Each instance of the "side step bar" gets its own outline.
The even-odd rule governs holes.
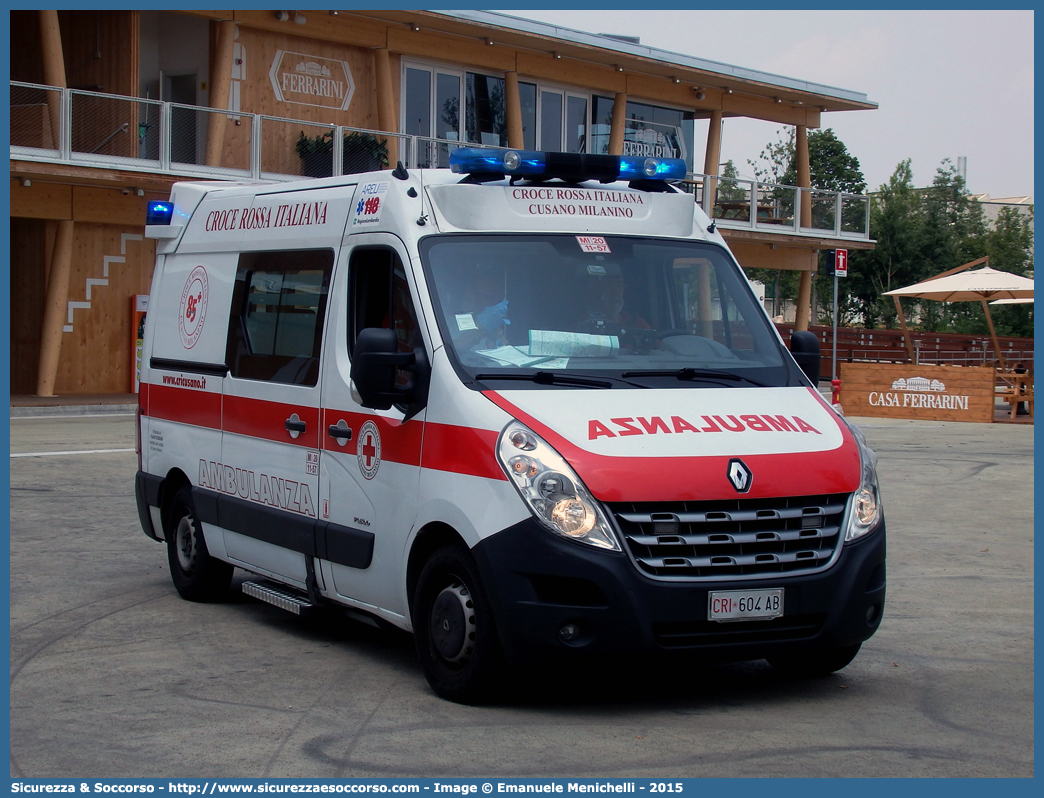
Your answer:
[[[269,582],[251,581],[242,582],[241,590],[245,594],[305,618],[319,608],[310,602],[306,595],[297,592],[287,587]]]

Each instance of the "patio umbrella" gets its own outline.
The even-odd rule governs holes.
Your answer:
[[[1003,369],[1005,365],[988,306],[989,301],[1004,299],[1024,300],[1033,298],[1033,279],[989,268],[989,258],[985,257],[916,284],[886,292],[885,295],[894,297],[904,332],[909,336],[898,298],[903,296],[949,302],[968,301],[978,301],[982,303],[997,356]],[[983,268],[971,270],[970,267],[982,263],[987,265]],[[908,341],[908,350],[913,350]]]
[[[885,292],[890,296],[908,296],[947,302],[968,301],[987,301],[1003,299],[1032,299],[1034,295],[1034,283],[1032,279],[1006,272],[993,269],[988,266],[980,269],[970,270],[930,279],[907,287]]]

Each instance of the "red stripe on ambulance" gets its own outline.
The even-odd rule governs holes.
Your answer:
[[[343,446],[327,435],[326,430],[342,419],[357,434],[362,424],[369,420],[376,425],[380,436],[381,450],[381,460],[419,467],[421,462],[422,422],[418,421],[402,422],[392,418],[350,411],[324,408],[322,426],[324,432],[321,448],[333,452],[357,454],[359,442],[356,435]]]
[[[318,448],[319,434],[319,412],[316,408],[227,395],[224,399],[224,432],[285,443],[313,449]],[[293,439],[286,427],[286,422],[294,413],[306,424],[306,430]]]
[[[422,467],[460,474],[498,480],[508,479],[495,457],[495,449],[499,433],[493,430],[475,429],[442,424],[428,423],[425,428],[425,436]]]
[[[734,455],[619,457],[594,453],[578,446],[493,391],[484,391],[487,398],[540,435],[572,465],[593,495],[601,501],[663,501],[736,499],[738,494],[727,478],[728,463]],[[858,487],[860,468],[858,451],[847,427],[842,424],[840,428],[846,444],[828,451],[769,454],[742,454],[743,461],[754,474],[752,488],[743,496],[754,498],[852,492]],[[756,435],[771,431],[776,434],[819,435],[823,433],[797,416],[761,415],[711,415],[688,419],[679,416],[621,417],[589,421],[589,439],[637,435],[739,433]],[[698,452],[700,436],[693,435],[693,450]]]
[[[142,383],[140,387],[144,397],[141,401],[144,412],[150,417],[203,427],[217,429],[221,427],[222,394],[169,386]]]

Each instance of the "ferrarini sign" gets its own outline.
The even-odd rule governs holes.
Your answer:
[[[343,61],[280,50],[275,55],[270,72],[270,79],[277,98],[281,102],[340,110],[347,110],[354,94],[355,86],[349,65]]]
[[[872,363],[841,363],[841,403],[846,415],[984,422],[993,421],[995,372],[991,368]]]

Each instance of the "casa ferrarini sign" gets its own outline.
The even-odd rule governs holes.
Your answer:
[[[346,111],[354,95],[355,85],[349,65],[343,61],[280,50],[275,55],[270,72],[270,78],[276,97],[281,102]]]

